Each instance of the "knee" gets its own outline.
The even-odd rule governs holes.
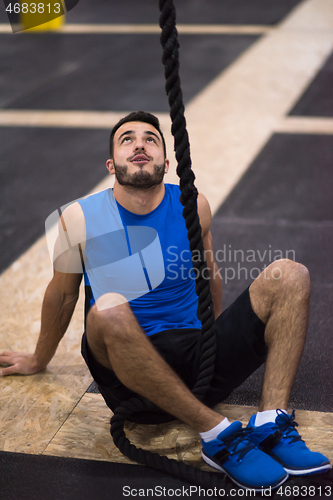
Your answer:
[[[98,299],[90,310],[87,317],[87,326],[93,326],[95,330],[105,325],[119,325],[128,317],[130,310],[127,300],[122,295],[115,293],[108,293],[103,295]]]
[[[304,265],[288,259],[281,259],[273,262],[266,270],[266,277],[274,288],[285,293],[304,298],[308,298],[310,294],[310,277],[308,269]]]

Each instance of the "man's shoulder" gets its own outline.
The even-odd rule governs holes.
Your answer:
[[[165,183],[165,187],[167,191],[168,190],[174,193],[181,193],[180,186],[177,184],[169,183]],[[198,194],[198,203],[203,202],[201,203],[209,204],[209,203],[205,195],[200,191]]]
[[[66,207],[61,216],[61,221],[63,230],[67,232],[72,244],[81,243],[85,241],[85,220],[83,212],[78,200]]]
[[[165,188],[171,191],[180,192],[180,188],[178,184],[169,183],[165,183]]]
[[[107,189],[93,193],[83,198],[81,198],[76,202],[82,207],[83,207],[88,204],[97,203],[102,200],[106,198],[110,198],[111,194],[112,194],[112,190],[111,188],[107,188]]]
[[[80,220],[83,216],[83,214],[82,209],[80,205],[79,200],[76,201],[70,204],[63,210],[62,211],[62,218],[67,219],[68,221],[72,220],[75,221]]]
[[[179,201],[181,193],[181,192],[180,188],[178,184],[165,183],[165,190],[166,194],[170,199],[177,200]]]
[[[65,207],[67,208],[60,210],[62,211],[61,220],[68,230],[69,228],[73,228],[77,225],[82,226],[85,222],[85,211],[87,207],[98,207],[103,200],[110,197],[110,191],[113,191],[109,188],[102,191],[96,192],[72,202]]]
[[[209,231],[211,226],[211,222],[212,216],[211,208],[207,199],[202,193],[199,193],[197,202],[199,219],[200,219],[200,223],[202,228],[202,236],[205,236]]]

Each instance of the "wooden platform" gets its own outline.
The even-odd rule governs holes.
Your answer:
[[[46,448],[43,454],[101,460],[124,463],[131,463],[131,461],[124,457],[114,445],[111,439],[109,420],[111,413],[99,394],[86,394],[57,434]],[[153,425],[143,425],[132,423],[127,423],[125,428],[127,437],[138,447],[145,448],[177,460],[181,460],[196,467],[204,466],[201,457],[201,446],[198,434],[179,420],[165,424]],[[333,414],[317,412],[297,411],[297,419],[302,435],[312,450],[321,452],[333,459]],[[257,408],[247,406],[225,405],[221,404],[216,407],[217,411],[232,420],[241,420],[245,426]]]

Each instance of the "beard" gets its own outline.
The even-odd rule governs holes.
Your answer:
[[[155,172],[151,173],[141,168],[136,172],[132,174],[128,174],[128,167],[125,165],[114,165],[115,171],[115,176],[119,184],[126,187],[133,188],[139,190],[147,190],[160,184],[163,180],[165,172],[165,167],[164,163],[160,165],[154,165],[154,171]]]

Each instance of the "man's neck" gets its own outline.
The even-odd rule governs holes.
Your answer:
[[[147,190],[142,190],[120,185],[116,180],[114,185],[113,192],[115,198],[118,203],[130,212],[140,215],[144,215],[154,210],[162,202],[165,191],[164,182]]]

